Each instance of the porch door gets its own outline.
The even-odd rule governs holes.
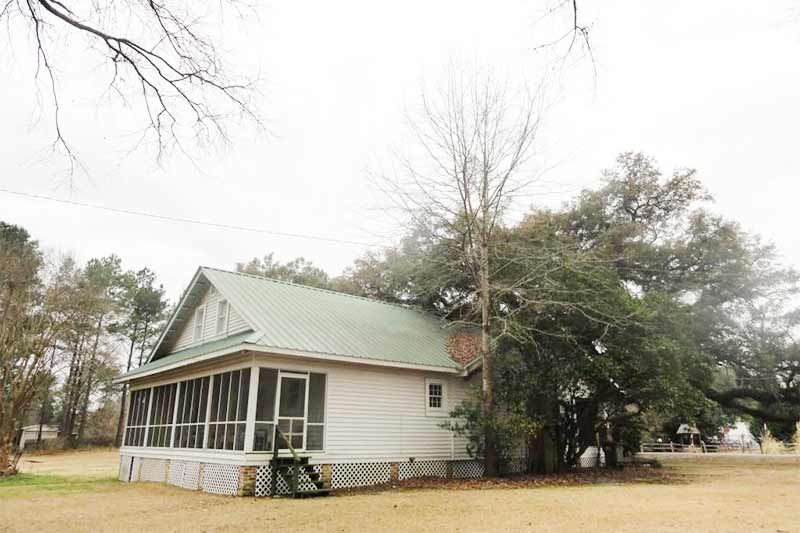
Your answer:
[[[305,450],[306,423],[308,396],[308,375],[302,374],[285,373],[281,372],[279,384],[279,395],[278,428],[289,440],[295,450]],[[279,443],[279,449],[288,449],[284,440],[282,438]]]

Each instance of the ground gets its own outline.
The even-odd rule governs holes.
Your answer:
[[[488,488],[480,489],[404,488],[303,500],[222,497],[188,491],[161,484],[146,483],[124,484],[115,480],[118,456],[114,450],[81,452],[26,458],[21,476],[0,482],[0,531],[246,531],[250,530],[321,531],[659,531],[741,531],[800,532],[800,457],[788,458],[714,456],[684,457],[664,461],[665,467],[655,476],[603,477],[582,485]]]

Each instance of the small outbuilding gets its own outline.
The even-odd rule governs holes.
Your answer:
[[[681,424],[676,433],[678,436],[681,444],[691,446],[701,446],[700,430],[694,426],[687,424]]]
[[[36,425],[24,426],[19,432],[19,436],[18,445],[20,450],[26,447],[36,443],[40,440],[45,440],[56,439],[59,434],[59,430],[56,426],[41,425]],[[41,432],[41,437],[39,436]]]

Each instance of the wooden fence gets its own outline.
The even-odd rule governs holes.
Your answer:
[[[763,453],[780,455],[781,454],[800,454],[800,444],[792,443],[782,443],[778,449],[774,449],[764,452],[758,444],[754,443],[748,445],[743,443],[737,442],[706,443],[702,442],[698,445],[690,445],[668,442],[645,442],[640,444],[640,451],[644,453]]]

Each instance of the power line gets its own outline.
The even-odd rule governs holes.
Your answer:
[[[49,201],[76,207],[82,207],[122,214],[173,222],[204,226],[222,229],[264,234],[287,238],[294,238],[369,247],[379,246],[371,243],[314,235],[284,232],[231,224],[219,223],[187,218],[164,215],[135,210],[112,207],[30,193],[0,188],[0,192],[11,195],[33,199]]]

